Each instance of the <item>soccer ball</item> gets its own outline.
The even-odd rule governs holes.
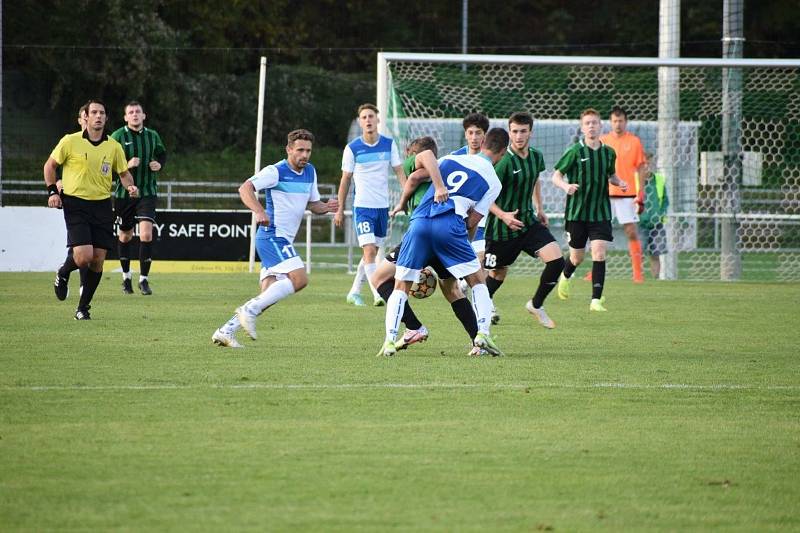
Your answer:
[[[414,297],[420,299],[429,297],[435,292],[437,284],[437,278],[431,267],[425,267],[420,272],[418,280],[414,282],[409,290],[409,294]]]

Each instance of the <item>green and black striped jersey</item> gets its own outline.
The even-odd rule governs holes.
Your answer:
[[[166,149],[158,133],[144,126],[141,131],[137,132],[125,126],[111,133],[111,137],[118,141],[122,145],[127,161],[136,156],[141,160],[137,168],[129,169],[139,190],[140,197],[157,196],[157,172],[152,171],[149,167],[150,162],[154,160],[160,162],[163,169],[166,159]],[[116,187],[115,198],[128,198],[128,191],[123,187]]]
[[[423,197],[431,185],[431,181],[427,181],[420,184],[411,195],[406,208],[409,216],[413,213],[414,209],[419,205]],[[405,160],[403,164],[403,168],[407,177],[411,175],[416,169],[416,155],[409,155]]]
[[[505,155],[494,167],[502,186],[501,192],[495,202],[499,208],[505,211],[519,210],[516,216],[524,225],[524,229],[513,231],[495,215],[489,213],[485,229],[486,239],[492,241],[505,241],[513,239],[525,231],[537,220],[532,200],[535,185],[541,172],[545,170],[544,158],[542,152],[530,147],[527,158],[522,158],[509,147]]]
[[[615,167],[616,155],[613,149],[605,144],[601,144],[598,149],[590,149],[582,140],[569,148],[555,166],[555,170],[560,171],[566,178],[569,183],[578,185],[577,191],[572,195],[567,195],[565,215],[565,221],[599,222],[612,220],[608,191],[608,178],[615,174]]]

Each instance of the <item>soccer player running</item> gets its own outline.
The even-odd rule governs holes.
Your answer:
[[[615,174],[615,151],[600,140],[601,124],[599,113],[590,107],[580,114],[580,127],[584,136],[582,140],[568,148],[556,165],[552,178],[553,183],[567,193],[565,216],[565,228],[567,233],[570,253],[558,282],[558,297],[566,300],[570,294],[570,279],[578,265],[584,260],[586,241],[591,240],[592,270],[592,294],[589,311],[606,311],[602,299],[606,268],[605,260],[608,243],[613,241],[611,222],[611,210],[608,192],[608,184],[617,185],[624,192],[628,185]]]
[[[611,131],[599,138],[602,142],[614,149],[616,156],[616,174],[627,186],[625,190],[614,185],[609,186],[609,193],[611,200],[612,217],[622,224],[624,232],[628,240],[628,247],[631,263],[634,283],[644,283],[642,268],[642,247],[639,239],[637,223],[644,207],[644,191],[643,182],[646,170],[646,158],[640,138],[627,130],[627,111],[621,107],[614,106],[610,115]]]
[[[52,152],[44,165],[43,173],[48,192],[48,208],[63,208],[67,234],[67,245],[71,250],[56,274],[54,285],[56,297],[63,301],[69,296],[68,283],[71,272],[81,268],[82,284],[78,306],[74,316],[76,320],[87,320],[91,318],[89,312],[94,294],[102,278],[103,266],[107,251],[115,246],[113,211],[110,198],[113,172],[118,173],[123,186],[132,197],[138,196],[138,190],[127,168],[127,162],[121,146],[104,132],[107,117],[105,105],[97,100],[90,100],[87,104],[87,126],[85,130],[64,136]],[[60,193],[55,181],[58,167],[62,169],[63,189]]]
[[[243,328],[251,339],[256,340],[256,317],[269,307],[304,288],[308,283],[308,277],[302,260],[293,247],[293,242],[306,208],[316,214],[323,214],[337,211],[338,201],[332,198],[326,203],[321,201],[318,190],[316,169],[309,162],[314,140],[313,134],[309,130],[297,129],[287,135],[286,159],[264,168],[239,186],[239,194],[242,201],[254,214],[258,228],[256,238],[256,248],[262,263],[260,278],[262,292],[239,307],[235,315],[212,334],[212,341],[221,346],[236,348],[243,347],[234,337],[239,328]],[[265,190],[265,207],[259,203],[255,192]]]
[[[406,209],[412,215],[431,185],[429,178],[431,171],[438,172],[438,164],[436,160],[438,149],[434,139],[430,137],[421,137],[413,141],[409,146],[408,155],[403,164],[404,171],[409,178],[405,188],[413,191],[407,201],[405,197],[390,213],[390,217]],[[471,343],[478,332],[477,320],[472,306],[456,282],[456,278],[447,270],[438,258],[433,257],[428,265],[436,272],[443,295],[448,300],[455,315],[463,325]],[[405,325],[406,329],[401,338],[395,342],[397,350],[402,350],[413,344],[427,340],[429,333],[427,329],[418,318],[407,301],[400,321]],[[395,284],[396,263],[401,246],[397,245],[378,267],[371,281],[377,288],[382,298],[389,300]]]
[[[540,175],[545,169],[543,153],[530,146],[534,118],[527,112],[516,112],[509,119],[510,145],[504,156],[495,166],[495,170],[502,185],[502,189],[488,217],[486,230],[487,244],[484,266],[489,272],[486,284],[492,298],[507,277],[508,269],[523,251],[531,257],[538,257],[545,263],[536,291],[525,307],[544,328],[553,329],[555,325],[543,308],[544,301],[555,286],[564,267],[564,261],[560,247],[548,228],[548,220],[543,208]]]
[[[395,288],[387,302],[384,343],[378,355],[391,356],[396,353],[395,337],[412,282],[417,279],[420,270],[436,256],[455,277],[465,278],[472,290],[479,331],[473,341],[475,347],[486,350],[493,355],[503,355],[490,336],[491,299],[486,288],[483,271],[471,246],[468,230],[472,231],[482,217],[488,213],[489,207],[499,194],[501,186],[492,165],[500,160],[508,144],[508,133],[496,127],[488,132],[479,155],[445,156],[430,176],[433,183],[412,215],[409,229],[403,238],[397,264]],[[404,189],[402,201],[410,196],[413,183],[409,182]]]
[[[339,207],[334,217],[335,224],[340,227],[343,225],[346,200],[352,178],[355,188],[355,195],[353,203],[353,217],[359,244],[362,248],[362,254],[352,286],[347,296],[346,302],[358,306],[365,306],[360,294],[362,282],[372,277],[377,267],[376,262],[377,252],[387,234],[389,201],[388,196],[388,176],[390,168],[394,171],[402,189],[406,179],[397,147],[393,139],[379,134],[378,129],[379,120],[377,106],[367,103],[359,107],[357,113],[359,126],[362,130],[362,135],[348,144],[344,149],[342,161],[342,173],[338,194]],[[369,283],[373,294],[373,305],[380,306],[385,303],[373,285]]]
[[[133,294],[130,266],[130,243],[133,237],[133,227],[138,224],[140,244],[139,249],[140,272],[138,286],[143,295],[152,295],[152,290],[149,285],[148,277],[152,262],[153,226],[155,220],[157,200],[157,176],[166,163],[166,149],[159,135],[156,131],[144,126],[146,115],[141,104],[136,101],[131,101],[124,107],[124,120],[127,124],[110,135],[123,146],[130,170],[140,191],[140,198],[131,198],[123,188],[118,188],[115,194],[115,212],[119,221],[118,244],[119,259],[122,269],[122,289],[124,294]]]

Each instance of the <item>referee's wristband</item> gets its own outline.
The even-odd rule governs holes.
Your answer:
[[[47,189],[48,193],[48,197],[50,196],[57,195],[59,194],[58,187],[54,184],[50,185],[48,185]]]

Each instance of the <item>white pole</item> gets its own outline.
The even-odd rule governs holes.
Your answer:
[[[659,66],[658,71],[659,85],[658,92],[658,144],[657,163],[658,171],[664,176],[671,212],[681,211],[683,207],[678,180],[678,157],[679,91],[680,69],[673,66]],[[660,0],[659,59],[663,61],[677,59],[680,54],[680,0]],[[674,216],[668,221],[667,234],[667,244],[669,252],[664,259],[664,268],[662,272],[664,278],[673,280],[678,278],[678,230],[679,220]]]
[[[388,106],[388,70],[384,52],[377,53],[377,69],[376,92],[376,104],[380,113],[382,114],[383,118],[379,123],[379,130],[384,135],[388,134],[388,124],[390,120],[388,115],[389,111]]]
[[[266,66],[267,62],[266,57],[262,56],[260,60],[259,90],[258,97],[257,127],[255,147],[254,176],[261,168],[261,157],[263,130],[263,122],[265,91],[265,86]],[[255,260],[255,239],[257,227],[255,219],[255,214],[251,214],[250,240],[249,257],[249,272],[253,273]]]
[[[306,213],[306,270],[307,274],[311,274],[311,250],[312,230],[311,226],[312,222],[312,214],[309,210]]]

